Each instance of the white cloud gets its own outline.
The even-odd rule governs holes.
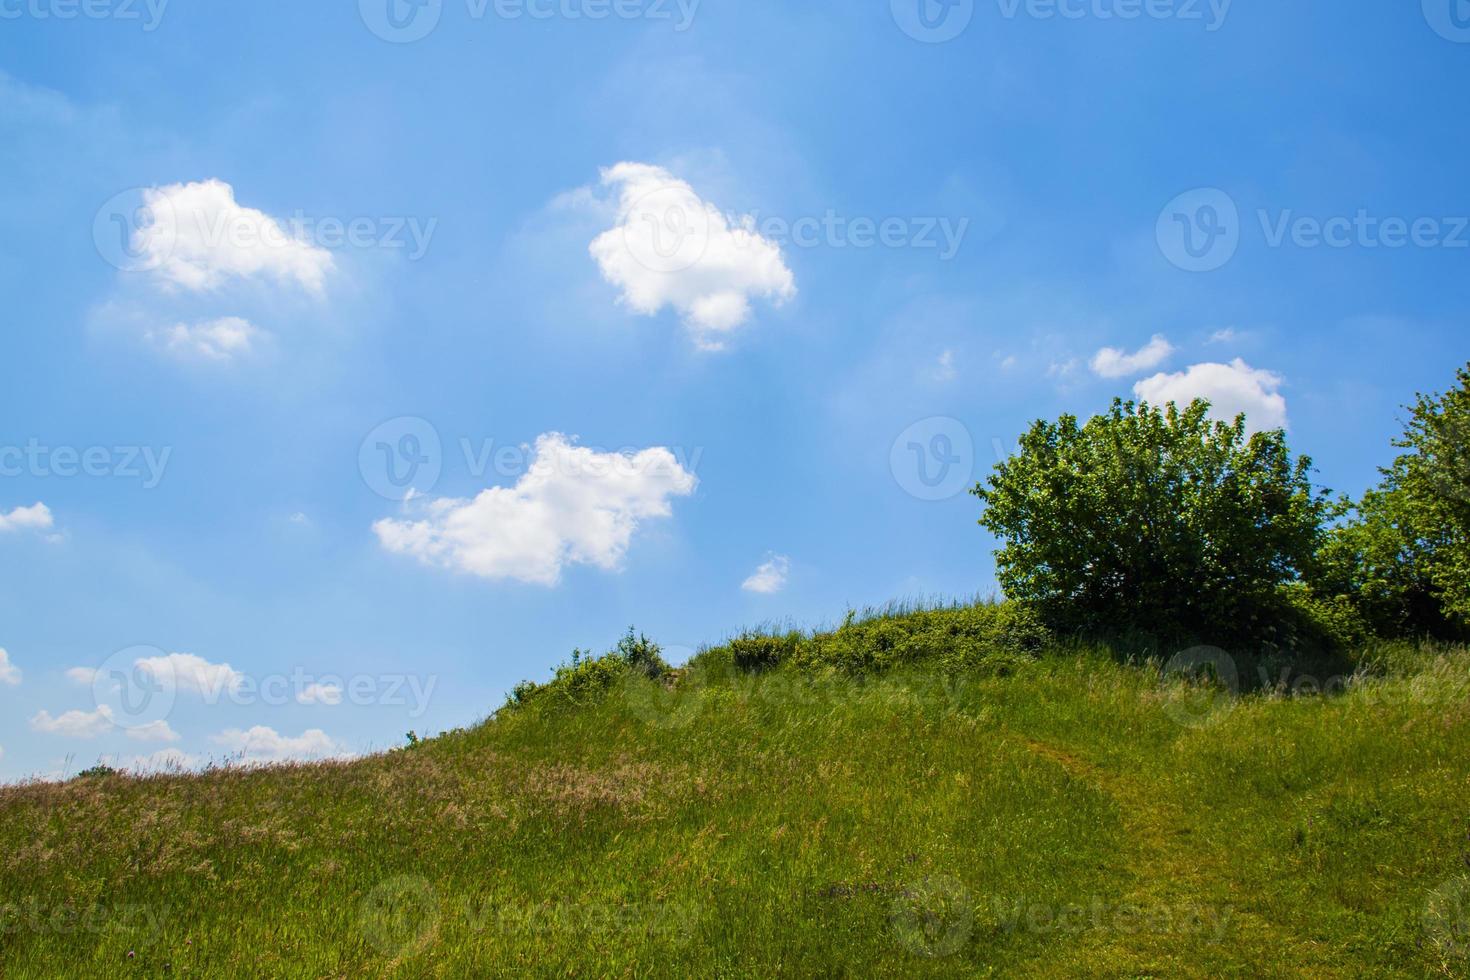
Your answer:
[[[334,263],[330,253],[285,228],[265,212],[238,205],[232,185],[216,179],[151,188],[142,193],[153,219],[151,224],[134,229],[131,245],[164,286],[198,292],[212,290],[230,281],[263,278],[298,285],[309,293],[320,295]]]
[[[212,703],[241,682],[245,676],[227,664],[213,664],[193,654],[173,653],[161,657],[139,658],[134,666],[170,689],[201,695]]]
[[[238,755],[246,762],[279,762],[344,757],[348,755],[344,747],[319,729],[310,729],[295,737],[284,736],[267,726],[256,726],[247,730],[231,729],[211,737],[211,741]]]
[[[178,323],[169,328],[148,331],[147,338],[171,354],[183,358],[221,362],[250,353],[267,334],[243,318],[231,316],[191,324]]]
[[[1240,339],[1240,334],[1234,328],[1225,328],[1213,332],[1209,337],[1207,342],[1211,344],[1222,343],[1231,343]]]
[[[304,705],[321,704],[334,706],[341,704],[343,695],[342,690],[339,686],[332,684],[313,683],[308,685],[298,694],[297,702]]]
[[[773,594],[782,590],[787,583],[789,570],[789,557],[773,554],[769,559],[758,567],[755,572],[744,581],[741,588],[746,591],[761,594]]]
[[[36,530],[50,529],[54,523],[53,517],[48,507],[43,503],[39,502],[29,507],[17,507],[8,514],[0,513],[0,533],[9,532],[23,529]]]
[[[74,667],[69,669],[65,672],[65,676],[70,680],[80,685],[87,686],[92,686],[95,682],[98,671],[96,668],[83,667]]]
[[[605,453],[578,446],[559,432],[538,437],[530,467],[514,487],[490,487],[471,500],[447,498],[423,502],[413,497],[404,507],[421,512],[421,519],[381,519],[373,527],[383,547],[391,552],[411,555],[423,562],[491,579],[512,579],[535,584],[556,585],[566,564],[586,564],[613,571],[619,567],[641,521],[671,515],[671,498],[692,494],[698,482],[665,447],[648,448],[635,454]]]
[[[0,648],[0,685],[16,686],[20,684],[22,677],[21,671],[11,663],[8,652],[4,648]]]
[[[1197,397],[1211,402],[1213,417],[1231,422],[1240,412],[1246,415],[1248,433],[1287,427],[1287,410],[1285,398],[1277,391],[1285,381],[1281,376],[1270,371],[1254,369],[1238,358],[1228,364],[1216,363],[1197,364],[1177,373],[1161,373],[1137,382],[1134,386],[1135,395],[1141,400],[1157,405],[1173,402],[1182,408]]]
[[[617,225],[598,236],[589,247],[605,279],[622,290],[622,301],[637,313],[652,316],[668,305],[678,311],[697,345],[708,350],[721,350],[728,336],[751,318],[751,298],[764,298],[778,305],[797,295],[795,281],[776,243],[758,234],[749,219],[733,226],[716,206],[701,199],[689,184],[657,166],[626,162],[602,170],[602,184],[618,190]]]
[[[1095,354],[1090,365],[1094,373],[1105,378],[1118,378],[1142,372],[1162,364],[1176,350],[1163,335],[1154,335],[1147,345],[1130,354],[1119,348],[1104,347]]]
[[[1074,375],[1080,366],[1079,358],[1070,357],[1065,359],[1052,361],[1049,365],[1046,372],[1047,377],[1059,380],[1064,380]]]
[[[125,733],[127,737],[137,741],[151,741],[174,742],[179,741],[180,737],[165,720],[156,720],[145,724],[127,727]]]
[[[43,709],[30,720],[31,729],[39,733],[60,735],[66,737],[85,739],[95,738],[112,731],[115,727],[111,710],[108,706],[102,705],[92,712],[73,710],[65,712],[55,718]]]
[[[940,383],[947,383],[955,379],[957,375],[954,352],[947,349],[940,354],[933,372],[934,380]]]

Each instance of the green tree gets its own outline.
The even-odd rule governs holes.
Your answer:
[[[1332,531],[1323,548],[1315,586],[1320,593],[1344,596],[1357,604],[1374,630],[1383,635],[1414,635],[1463,636],[1470,632],[1470,368],[1469,364],[1457,372],[1458,387],[1442,395],[1417,395],[1402,435],[1393,445],[1403,451],[1382,473],[1383,481],[1354,507],[1353,519]]]
[[[1330,509],[1325,493],[1313,492],[1308,457],[1293,458],[1281,430],[1247,435],[1243,415],[1230,424],[1209,419],[1209,404],[1198,400],[1182,410],[1172,403],[1163,408],[1115,400],[1109,412],[1083,423],[1066,414],[1056,422],[1037,421],[1021,440],[1018,454],[998,465],[986,483],[972,490],[985,506],[980,522],[1004,542],[996,554],[1000,584],[1009,597],[1036,605],[1053,628],[1105,634],[1131,631],[1219,643],[1272,638],[1281,606],[1280,585],[1296,580],[1317,552]]]

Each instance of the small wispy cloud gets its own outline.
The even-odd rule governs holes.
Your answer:
[[[1090,365],[1094,373],[1103,378],[1118,378],[1140,373],[1160,365],[1174,353],[1175,349],[1163,335],[1154,335],[1148,343],[1137,351],[1129,353],[1120,348],[1104,347],[1095,354]]]
[[[191,324],[177,323],[171,327],[147,332],[147,339],[174,356],[186,359],[221,362],[248,355],[268,334],[244,318],[231,316]]]
[[[52,528],[54,524],[53,515],[46,505],[40,502],[27,507],[16,507],[7,514],[0,511],[0,534],[22,530],[44,530]]]
[[[8,653],[4,648],[0,648],[0,685],[16,686],[21,683],[22,675],[20,669],[13,664]]]
[[[790,562],[787,556],[773,554],[763,563],[743,582],[742,587],[744,591],[760,594],[773,594],[781,591],[787,585]]]
[[[942,384],[952,381],[957,377],[957,369],[955,365],[955,355],[953,350],[945,349],[939,356],[932,373],[934,380]]]

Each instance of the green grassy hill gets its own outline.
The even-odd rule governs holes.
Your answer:
[[[1390,646],[1357,651],[1352,681],[1293,678],[1294,693],[1266,687],[1234,698],[1217,686],[1161,678],[1160,666],[1108,649],[1056,644],[1009,606],[888,614],[820,634],[741,638],[670,674],[636,641],[618,654],[568,665],[551,684],[525,687],[491,722],[353,763],[140,778],[105,775],[0,790],[0,975],[7,976],[745,976],[1466,976],[1470,963],[1470,651]],[[1279,661],[1240,662],[1250,686],[1281,679]]]

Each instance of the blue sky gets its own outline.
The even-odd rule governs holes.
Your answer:
[[[1187,0],[802,0],[572,0],[206,4],[174,0],[0,0],[0,288],[5,296],[0,421],[0,779],[63,773],[98,761],[297,758],[366,751],[483,718],[521,678],[541,678],[575,647],[604,651],[631,622],[680,655],[749,624],[832,622],[847,608],[903,597],[991,592],[994,548],[965,493],[1033,418],[1102,410],[1114,394],[1164,399],[1207,393],[1264,426],[1283,424],[1330,488],[1357,494],[1389,455],[1399,407],[1418,390],[1442,390],[1467,358],[1470,9],[1462,0],[1320,9],[1303,5]]]

